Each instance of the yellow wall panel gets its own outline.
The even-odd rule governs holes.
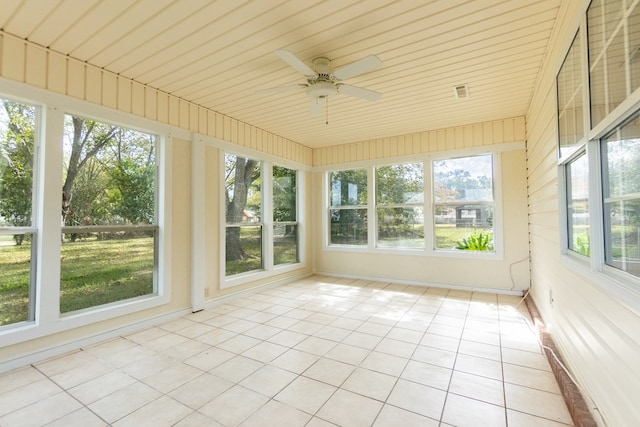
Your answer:
[[[207,109],[203,107],[199,107],[198,110],[198,131],[200,134],[207,135],[208,129],[207,130],[208,124],[208,118],[207,114],[208,110]]]
[[[9,37],[5,35],[2,40],[2,59],[0,63],[2,67],[0,74],[6,78],[24,82],[25,76],[25,53],[26,51],[25,42],[19,39],[13,37]]]
[[[84,99],[85,95],[85,64],[81,62],[71,59],[70,58],[68,62],[67,77],[67,95],[80,99]]]
[[[118,93],[117,86],[118,85],[117,76],[113,74],[106,72],[102,72],[102,105],[112,108],[117,108],[117,97]]]
[[[117,79],[118,83],[117,85],[118,91],[117,106],[118,110],[126,112],[131,112],[131,95],[132,91],[131,86],[131,80],[118,76]]]
[[[66,93],[66,82],[67,64],[67,60],[64,56],[50,52],[48,54],[48,63],[47,86],[49,90],[59,93]]]
[[[131,103],[132,113],[138,116],[144,117],[145,113],[145,89],[143,85],[139,83],[134,81],[132,84],[132,98]]]
[[[46,88],[47,64],[47,50],[37,45],[27,44],[26,59],[27,63],[25,79],[28,84],[42,88]]]
[[[158,92],[157,97],[157,121],[164,123],[169,123],[169,95],[163,92]]]
[[[454,145],[455,149],[460,149],[464,148],[464,131],[462,127],[457,127],[453,129],[454,137]]]
[[[187,100],[179,99],[179,127],[185,129],[189,129],[190,121],[189,123],[190,104]]]
[[[221,139],[225,138],[224,137],[224,116],[218,113],[215,114],[216,117],[215,120],[215,137]]]
[[[465,148],[469,148],[473,147],[473,126],[471,125],[466,125],[468,126],[464,126],[463,133],[464,133],[463,137],[464,141],[464,146]]]
[[[168,98],[169,101],[168,106],[168,124],[175,126],[179,126],[180,120],[179,99],[175,97],[169,95]]]
[[[223,118],[223,127],[222,125],[223,131],[223,135],[222,139],[226,141],[231,141],[231,118],[227,116],[222,116]]]
[[[86,67],[86,73],[85,98],[87,101],[100,105],[102,102],[102,72],[99,68],[93,67]]]
[[[157,106],[158,94],[157,90],[149,87],[145,87],[145,109],[144,116],[149,119],[156,120],[157,116]]]
[[[207,135],[214,137],[216,136],[216,115],[214,111],[208,110],[207,113]]]
[[[504,141],[504,120],[500,120],[502,121],[497,121],[493,123],[493,134],[492,143],[503,143]]]
[[[189,103],[189,129],[194,132],[199,132],[199,110],[197,105],[192,103]]]

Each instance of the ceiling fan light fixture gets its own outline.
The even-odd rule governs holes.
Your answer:
[[[333,95],[337,93],[337,89],[334,83],[327,81],[318,81],[309,85],[306,90],[308,95],[312,98],[325,98]]]

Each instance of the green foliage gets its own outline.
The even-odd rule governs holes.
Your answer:
[[[2,100],[3,114],[6,131],[0,135],[0,221],[3,217],[5,224],[12,226],[31,226],[33,176],[35,108],[18,103]],[[20,244],[22,240],[16,238],[16,243]]]
[[[68,312],[153,293],[153,273],[154,247],[153,238],[145,237],[99,240],[93,237],[88,239],[71,243],[64,243],[61,248],[61,312]],[[0,245],[0,326],[28,320],[30,263],[31,257],[31,247],[27,244],[20,246],[12,246]]]
[[[481,231],[479,232],[475,232],[466,238],[462,239],[463,240],[456,243],[455,249],[462,250],[485,251],[491,251],[494,249],[493,242],[493,237],[492,233],[486,233]]]
[[[576,237],[574,244],[574,250],[578,253],[586,256],[590,256],[590,239],[588,234],[580,235]]]
[[[152,224],[154,221],[155,193],[154,188],[155,170],[153,165],[147,164],[139,165],[131,158],[121,160],[115,168],[111,169],[111,179],[114,187],[110,199],[114,206],[113,213],[122,218],[128,223],[133,224]]]

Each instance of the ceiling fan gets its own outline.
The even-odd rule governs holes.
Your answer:
[[[360,87],[342,83],[342,81],[365,73],[374,70],[382,65],[382,61],[375,55],[369,55],[361,59],[334,70],[331,66],[329,58],[319,57],[314,59],[311,68],[289,51],[282,49],[275,52],[283,61],[306,77],[306,83],[262,89],[257,92],[263,94],[305,90],[311,101],[311,113],[319,113],[323,105],[327,105],[326,101],[334,95],[340,93],[371,101],[381,98],[382,94],[378,92]]]

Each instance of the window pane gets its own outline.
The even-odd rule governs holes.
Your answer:
[[[424,226],[423,221],[424,217],[422,208],[385,208],[383,209],[378,209],[378,247],[385,247],[412,248],[424,248]]]
[[[484,204],[480,205],[435,205],[435,249],[465,249],[458,246],[466,239],[475,239],[481,232],[483,236],[489,236],[490,240],[493,239],[493,204]],[[493,250],[493,242],[491,241],[491,247],[486,246],[484,250]]]
[[[629,61],[631,69],[630,71],[631,75],[631,92],[635,91],[640,85],[640,62],[637,60],[640,59],[640,50],[636,47],[640,46],[640,4],[637,4],[628,19],[628,24],[629,46],[632,46],[632,50],[630,53],[630,61]]]
[[[273,222],[296,221],[297,199],[297,188],[296,181],[297,171],[279,166],[273,166]]]
[[[262,204],[261,193],[261,164],[259,161],[233,155],[225,154],[225,184],[226,218],[227,224],[252,223],[261,222],[261,208]]]
[[[486,155],[480,156],[435,161],[433,162],[434,184],[434,198],[435,202],[440,202],[455,201],[459,202],[474,201],[493,201],[492,164],[492,155]]]
[[[226,255],[225,272],[226,276],[257,270],[263,269],[262,258],[262,226],[228,226],[226,229]]]
[[[580,36],[579,32],[575,38],[562,66],[557,78],[558,102],[559,136],[560,155],[562,156],[566,151],[566,147],[571,147],[578,143],[584,136],[582,98],[582,64],[580,55],[581,49]]]
[[[330,244],[357,245],[367,245],[367,240],[368,236],[367,229],[367,209],[330,209],[329,213],[330,217]]]
[[[434,222],[435,249],[441,249],[480,250],[493,251],[493,168],[491,155],[433,161],[434,185]]]
[[[97,232],[75,233],[75,237],[65,233],[64,242],[75,241],[61,245],[61,258],[60,311],[64,313],[154,293],[154,265],[155,231],[146,232]]]
[[[64,156],[64,165],[62,195],[62,212],[65,226],[112,225],[144,225],[155,224],[155,178],[156,174],[155,147],[155,136],[148,134],[80,117],[67,115],[65,119]]]
[[[34,163],[34,144],[36,128],[35,107],[7,100],[0,99],[0,227],[6,228],[0,236],[0,326],[33,319],[32,307],[32,272],[35,267],[35,246],[31,244],[35,235],[18,229],[13,234],[12,227],[33,227],[32,214]]]
[[[77,116],[65,115],[63,150],[64,165],[62,191],[63,237],[61,246],[60,311],[64,313],[155,293],[155,252],[157,232],[156,211],[156,139],[153,135]]]
[[[605,259],[607,264],[640,277],[640,123],[637,113],[634,119],[603,140],[603,158],[605,237]]]
[[[330,206],[362,206],[367,204],[367,177],[366,170],[362,169],[355,170],[335,171],[330,173]]]
[[[567,191],[568,209],[567,213],[568,223],[568,241],[569,249],[586,256],[590,256],[589,211],[589,202],[588,185],[589,177],[588,160],[586,154],[582,154],[578,158],[567,165],[567,180],[568,184]]]
[[[31,241],[33,236],[21,234],[14,235],[0,235],[0,326],[18,322],[32,320],[30,313],[30,297],[32,248]]]
[[[424,202],[424,194],[423,163],[411,163],[409,164],[404,164],[380,167],[376,169],[376,200],[378,204],[420,204]]]
[[[294,224],[281,225],[277,224],[273,226],[273,239],[274,261],[274,265],[296,263],[299,261],[298,254],[298,226]]]

